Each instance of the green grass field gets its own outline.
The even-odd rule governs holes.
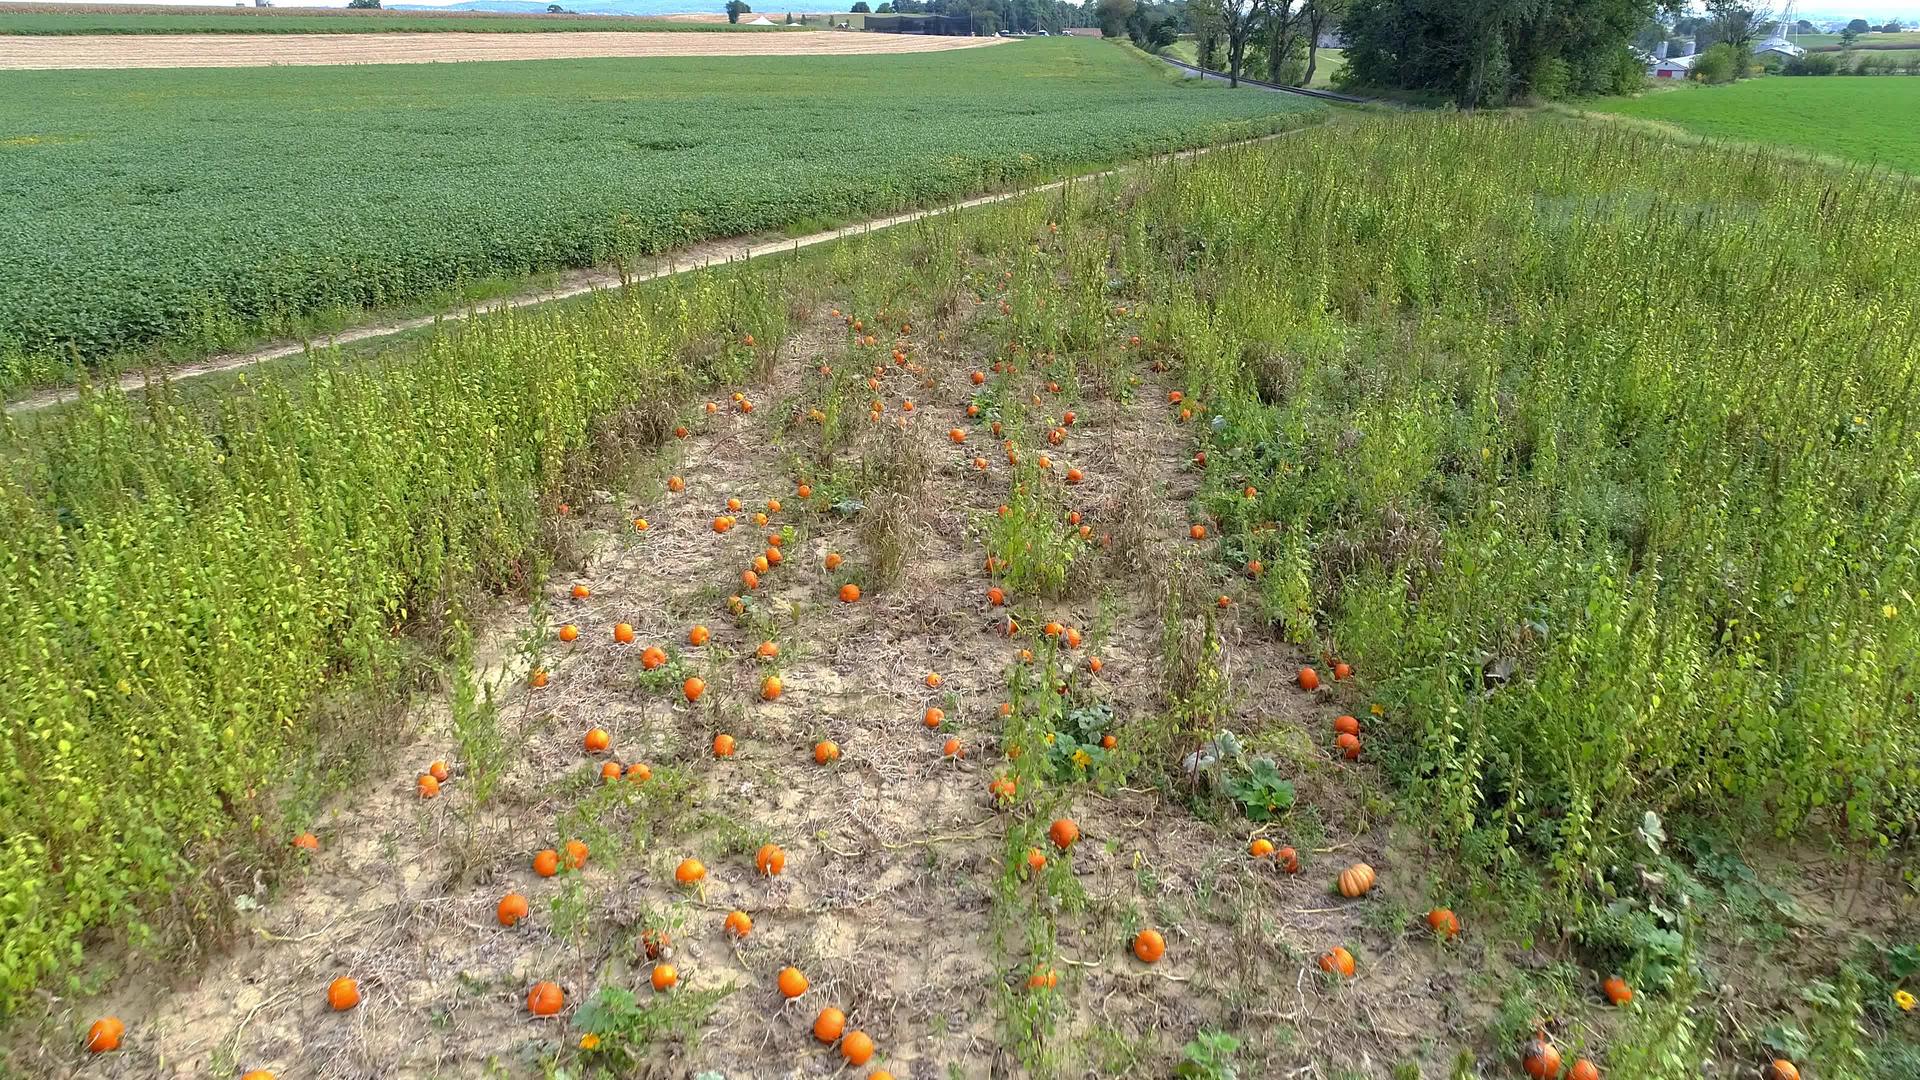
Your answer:
[[[174,12],[153,9],[35,10],[19,5],[0,6],[0,35],[62,36],[128,34],[304,34],[426,32],[687,31],[756,32],[770,29],[721,23],[675,22],[660,19],[581,15],[529,15],[329,9],[190,9]]]
[[[264,334],[299,333],[310,317],[390,306],[477,281],[651,253],[693,241],[930,203],[1097,163],[1274,130],[1315,115],[1311,104],[1178,82],[1158,65],[1093,42],[1057,40],[913,57],[605,60],[407,66],[0,74],[0,170],[18,182],[17,195],[0,205],[0,249],[0,382],[62,378],[70,351],[92,360],[158,345],[218,349]]]
[[[1693,135],[1789,147],[1811,153],[1920,173],[1920,130],[1900,118],[1920,115],[1920,78],[1901,76],[1760,78],[1723,86],[1688,86],[1648,93],[1638,98],[1606,100],[1589,106],[1593,111],[1658,122]]]
[[[1877,48],[1911,46],[1920,47],[1920,31],[1904,31],[1896,34],[1875,33],[1861,36],[1855,43],[1854,48]],[[1792,39],[1795,43],[1809,49],[1839,48],[1842,44],[1840,34],[1810,34],[1806,35],[1795,35]]]

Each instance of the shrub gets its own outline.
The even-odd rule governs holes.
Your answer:
[[[1692,70],[1692,78],[1698,81],[1713,84],[1730,82],[1745,74],[1747,60],[1736,46],[1723,42],[1710,47],[1698,55]]]

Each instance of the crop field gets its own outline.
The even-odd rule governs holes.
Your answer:
[[[1920,823],[1919,620],[1920,192],[1897,179],[1537,117],[1382,116],[1121,173],[776,259],[468,322],[390,351],[281,371],[263,368],[214,397],[91,395],[0,449],[0,669],[15,674],[0,717],[0,976],[12,1014],[7,1064],[24,1075],[496,1075],[1428,1077],[1751,1078],[1776,1059],[1823,1079],[1919,1076],[1920,902],[1913,885]]]
[[[38,37],[0,37],[0,70],[44,70],[296,66],[381,65],[614,57],[720,57],[825,56],[940,52],[1005,44],[1002,39],[889,34],[791,34],[729,35],[672,33],[578,32],[530,34],[499,33],[242,35],[199,34]]]
[[[530,15],[330,9],[223,8],[185,9],[111,7],[54,8],[50,5],[0,4],[0,35],[48,36],[156,34],[293,34],[470,32],[513,33],[598,31],[686,31],[759,32],[770,29],[718,22],[675,21],[670,19],[583,15]]]
[[[0,158],[21,192],[0,210],[0,383],[49,382],[72,376],[74,356],[89,364],[157,348],[213,351],[264,335],[299,335],[317,324],[498,278],[554,268],[605,264],[702,240],[920,205],[1117,159],[1283,129],[1324,115],[1310,104],[1177,83],[1158,66],[1088,41],[1037,41],[914,57],[600,60],[514,64],[197,71],[0,73]]]
[[[1905,76],[1754,78],[1723,86],[1704,86],[1649,93],[1635,99],[1610,99],[1585,106],[1593,111],[1654,121],[1686,134],[1776,146],[1912,173],[1920,173],[1920,127],[1893,119],[1920,115],[1920,78]]]
[[[1330,88],[1334,77],[1344,66],[1344,49],[1319,49],[1314,78],[1305,85],[1317,88]],[[1182,39],[1167,47],[1165,51],[1168,56],[1189,64],[1198,64],[1196,43],[1191,39]],[[1264,77],[1262,73],[1248,71],[1249,77]]]
[[[1920,47],[1920,31],[1903,31],[1895,34],[1876,33],[1860,36],[1852,48],[1859,49],[1870,49]],[[1809,34],[1805,35],[1795,35],[1791,40],[1811,50],[1838,49],[1842,47],[1840,35]]]

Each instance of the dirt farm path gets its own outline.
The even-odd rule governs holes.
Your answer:
[[[267,35],[263,34],[106,35],[96,36],[0,36],[0,70],[303,66],[594,58],[806,55],[821,56],[934,52],[999,44],[1003,39],[846,32],[734,34],[667,32],[588,32],[525,34],[476,33]]]
[[[992,312],[1009,263],[979,261],[980,297],[944,324],[919,310],[842,312],[831,296],[809,304],[752,380],[697,404],[648,470],[676,478],[631,495],[586,491],[560,525],[575,556],[546,582],[537,605],[513,605],[477,651],[507,754],[484,811],[444,699],[420,703],[418,742],[395,750],[367,785],[321,814],[310,869],[250,918],[250,933],[196,977],[123,979],[93,1006],[128,1018],[129,1049],[91,1061],[68,1043],[27,1065],[49,1076],[229,1077],[246,1068],[324,1079],[537,1074],[602,1066],[626,1076],[873,1077],[814,1036],[817,1012],[831,1005],[881,1048],[870,1069],[904,1077],[1006,1077],[1047,1071],[1049,1061],[1097,1059],[1107,1075],[1164,1075],[1178,1044],[1199,1027],[1373,1028],[1332,1053],[1369,1077],[1389,1038],[1438,1025],[1438,1001],[1390,989],[1425,984],[1428,947],[1394,939],[1370,955],[1360,994],[1329,993],[1312,959],[1331,943],[1359,937],[1366,908],[1327,899],[1327,873],[1350,860],[1382,860],[1386,832],[1343,789],[1369,766],[1340,763],[1323,746],[1333,714],[1356,707],[1343,690],[1304,695],[1287,684],[1301,657],[1237,605],[1218,616],[1221,670],[1230,673],[1233,728],[1279,732],[1315,765],[1301,787],[1321,826],[1297,841],[1310,872],[1292,876],[1247,855],[1248,823],[1210,824],[1143,790],[1058,783],[997,800],[991,791],[1047,686],[1015,692],[1026,669],[1114,707],[1119,747],[1151,738],[1168,585],[1148,568],[1183,567],[1184,624],[1250,585],[1202,570],[1206,546],[1188,537],[1190,433],[1166,402],[1170,384],[1124,344],[1138,325],[1116,318],[1105,347],[1139,372],[1139,394],[1122,397],[1010,363]],[[1046,487],[1100,543],[1087,546],[1084,582],[1050,598],[994,576],[982,524],[1035,477],[1015,467],[1014,446],[1052,451]],[[845,391],[876,410],[848,447],[818,445],[804,416],[841,371],[875,374]],[[848,519],[794,488],[792,454],[815,464],[799,482],[844,474],[873,479],[863,498],[909,509],[892,521]],[[543,879],[528,862],[575,836],[591,844],[584,866]],[[552,1019],[529,1015],[524,1002],[534,980],[557,982],[567,1007]],[[1166,928],[1167,959],[1142,965],[1126,945],[1145,926]],[[453,763],[446,796],[421,800],[414,775],[434,759]],[[1261,1046],[1263,1066],[1313,1069],[1317,1047]],[[357,979],[365,1002],[348,1013],[328,1010],[324,989],[340,976]],[[601,1044],[582,1035],[616,997],[629,1019]],[[1040,400],[989,428],[968,404]],[[1069,853],[1049,839],[1050,818],[1071,815],[1085,836]],[[784,1002],[775,978],[791,964],[812,982],[804,997]],[[531,901],[521,924],[501,927],[495,908],[510,891]],[[1050,619],[1088,631],[1056,649],[1038,629]],[[783,555],[744,589],[742,567],[776,546]],[[888,547],[910,554],[889,586],[875,568]],[[784,873],[756,868],[766,843],[784,848]],[[529,689],[528,635],[550,680]],[[656,964],[672,964],[678,987],[655,992]],[[681,675],[707,680],[699,701],[683,700]],[[606,752],[583,752],[583,732],[608,731]],[[685,858],[704,863],[703,880],[677,884]],[[818,765],[819,741],[834,740],[844,757]],[[723,928],[730,911],[751,918],[746,936]],[[856,603],[835,592],[855,579],[866,584]],[[950,439],[955,423],[975,431],[964,449]],[[667,652],[650,674],[644,647]],[[1069,461],[1085,481],[1062,485]]]

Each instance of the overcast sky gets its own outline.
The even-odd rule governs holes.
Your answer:
[[[1818,20],[1828,18],[1863,17],[1881,19],[1920,13],[1920,0],[1817,0],[1812,4],[1803,3],[1795,5],[1798,16]],[[275,7],[345,7],[345,0],[274,0]],[[230,6],[232,0],[223,3],[218,0],[136,0],[140,3],[185,6]],[[423,6],[443,6],[459,0],[392,0],[396,3],[417,4]],[[690,0],[685,10],[700,11],[718,7],[718,0],[713,3]],[[14,0],[29,3],[70,3],[74,0]],[[1777,3],[1775,7],[1783,7],[1785,3]]]

